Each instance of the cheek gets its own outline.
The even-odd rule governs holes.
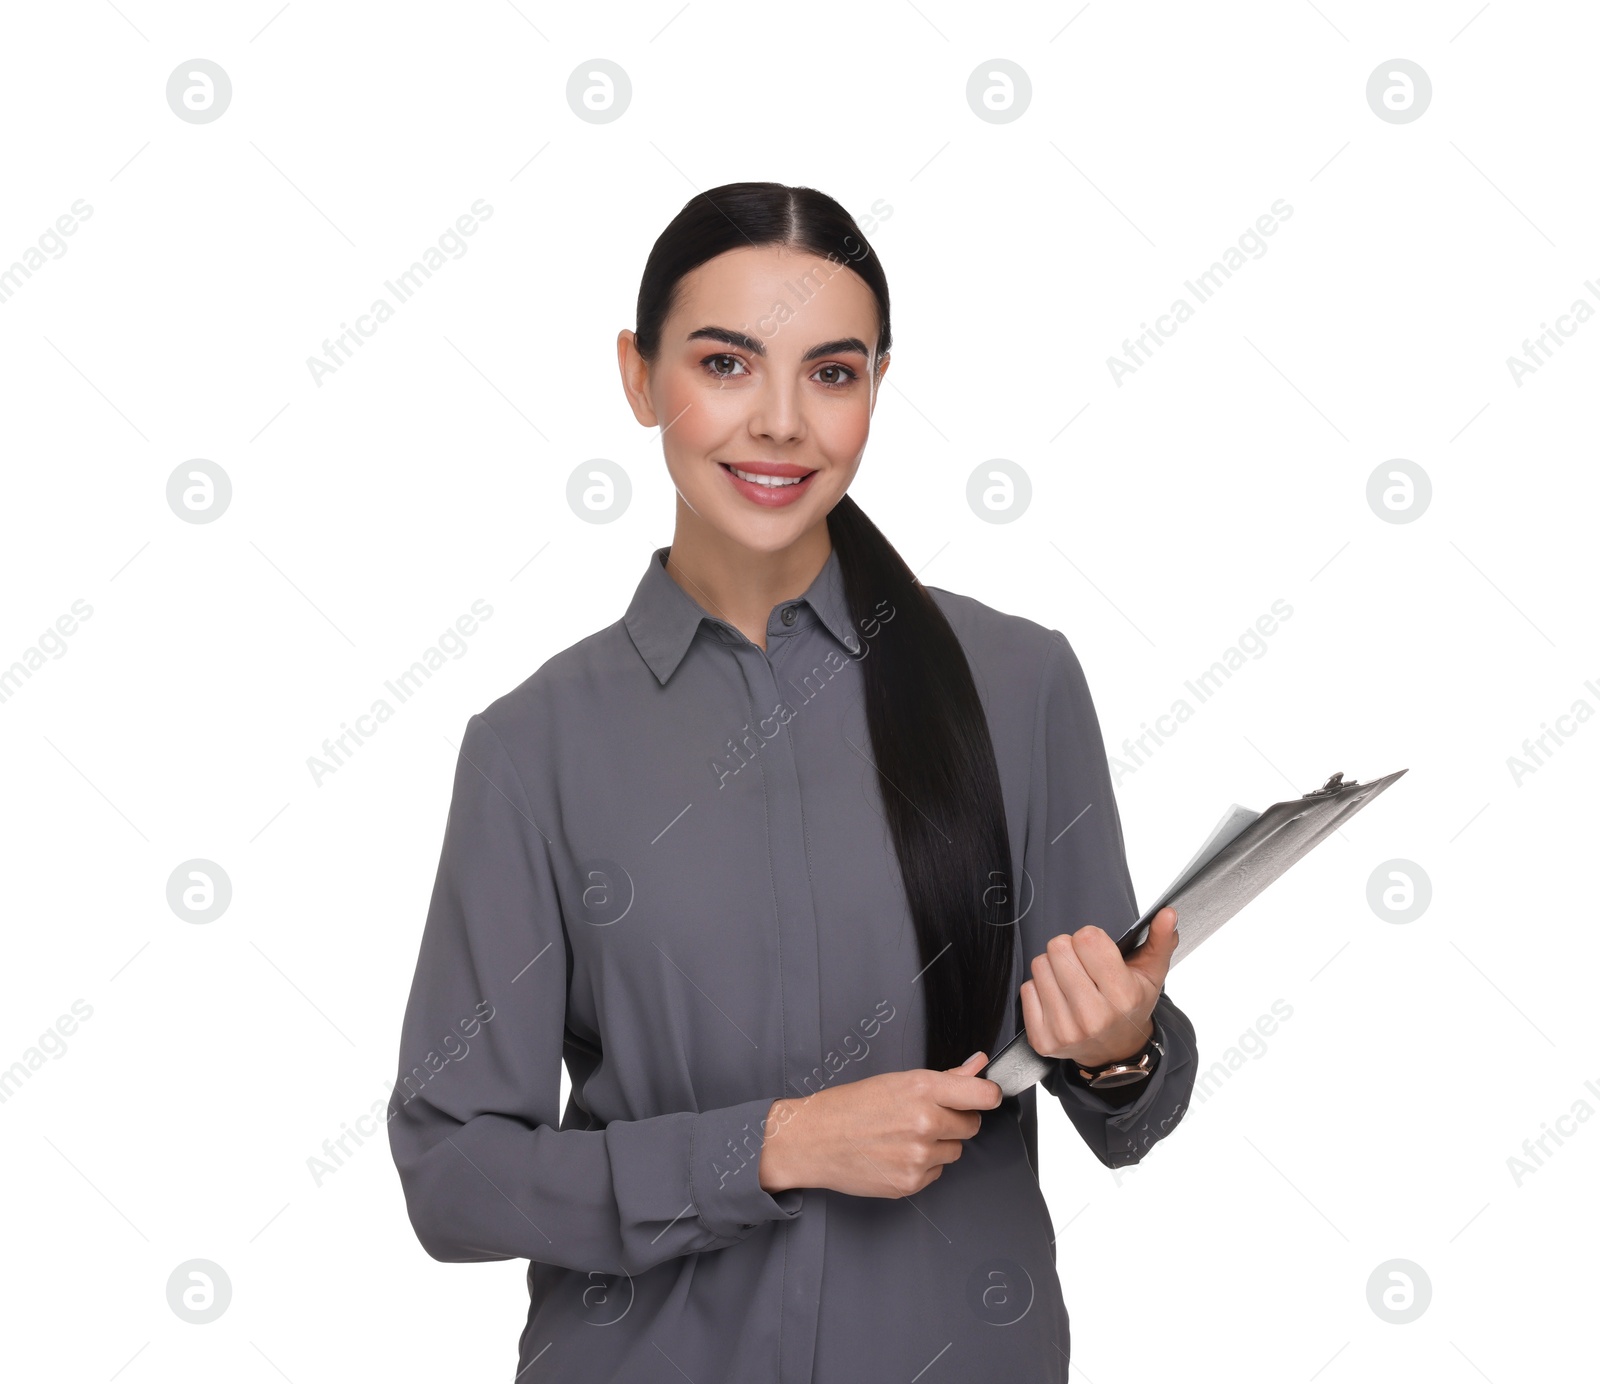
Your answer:
[[[858,406],[854,404],[819,412],[814,421],[813,435],[826,455],[838,464],[857,460],[865,447],[869,436],[870,414],[867,403],[863,400]]]
[[[733,394],[704,388],[690,376],[675,374],[664,382],[657,396],[657,410],[664,426],[669,425],[663,442],[668,455],[701,456],[720,447],[725,442],[730,430],[743,420],[743,406]]]

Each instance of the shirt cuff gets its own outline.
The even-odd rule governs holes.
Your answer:
[[[803,1204],[803,1189],[787,1188],[772,1194],[759,1185],[759,1165],[764,1138],[779,1131],[774,1122],[769,1129],[768,1115],[777,1098],[765,1097],[700,1113],[695,1120],[690,1176],[690,1192],[697,1215],[709,1233],[723,1239],[738,1240],[765,1222],[797,1219]]]

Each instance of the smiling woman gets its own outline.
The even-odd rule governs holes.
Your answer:
[[[1194,1029],[1163,989],[1176,935],[1170,908],[1126,961],[1113,941],[1138,919],[1101,732],[1081,667],[1062,633],[923,583],[850,496],[890,355],[889,293],[881,263],[840,203],[813,189],[757,181],[719,187],[691,198],[651,247],[634,324],[616,339],[623,390],[638,422],[657,429],[677,500],[672,544],[655,549],[623,617],[559,653],[468,721],[400,1049],[404,1074],[463,1005],[487,996],[497,1012],[468,1062],[399,1105],[389,1135],[415,1231],[440,1260],[530,1259],[517,1379],[837,1384],[880,1378],[1003,1379],[1066,1381],[1071,1338],[1038,1171],[1036,1090],[1003,1097],[980,1064],[1020,1028],[1052,1066],[1042,1085],[1103,1165],[1127,1167],[1179,1123],[1195,1080]],[[706,750],[770,709],[737,769],[706,779]],[[876,1011],[896,1020],[836,1071],[828,1040]],[[1133,1082],[1103,1090],[1091,1069],[1139,1058]],[[619,918],[594,879],[627,879],[632,907]],[[572,1093],[560,1109],[562,1060]]]

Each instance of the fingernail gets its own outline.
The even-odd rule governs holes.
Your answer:
[[[960,1065],[965,1065],[970,1062],[975,1058],[981,1055],[982,1050],[978,1050],[968,1056],[968,1058]]]

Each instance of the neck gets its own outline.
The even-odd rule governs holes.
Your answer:
[[[684,506],[680,496],[677,522],[665,569],[704,609],[733,625],[762,650],[766,649],[766,627],[773,607],[802,595],[817,577],[833,549],[825,518],[785,548],[770,551],[748,548],[709,528]]]

